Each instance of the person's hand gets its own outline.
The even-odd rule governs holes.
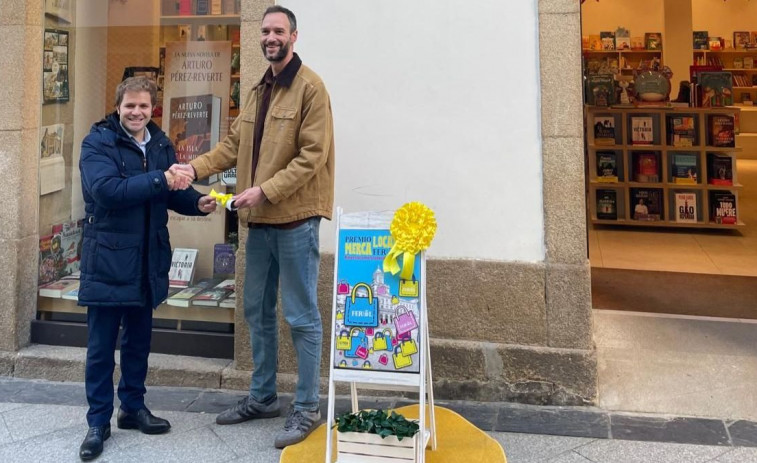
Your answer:
[[[249,208],[257,206],[263,203],[267,199],[263,191],[259,186],[257,186],[246,189],[241,193],[232,197],[234,208],[243,208],[247,207]]]
[[[209,195],[206,195],[199,198],[198,203],[198,208],[201,212],[206,213],[210,213],[215,211],[217,206],[215,198],[214,198]]]
[[[193,167],[189,164],[180,164],[176,163],[171,166],[171,170],[172,169],[177,172],[180,172],[187,176],[192,180],[196,180],[196,173]]]
[[[183,190],[187,188],[191,185],[193,179],[193,175],[189,177],[186,172],[175,168],[176,164],[169,168],[169,170],[165,171],[164,174],[170,190],[174,191],[177,190]]]

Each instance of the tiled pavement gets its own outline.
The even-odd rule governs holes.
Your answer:
[[[504,403],[445,402],[437,403],[456,411],[503,444],[509,463],[637,463],[641,462],[680,463],[714,462],[721,463],[757,463],[757,422],[615,413],[594,408],[530,406]],[[170,420],[173,426],[171,433],[163,436],[147,436],[134,431],[117,430],[113,419],[113,434],[99,460],[103,462],[279,462],[280,452],[272,446],[273,436],[283,424],[284,418],[248,422],[233,426],[217,426],[214,421],[216,413],[237,401],[243,395],[238,391],[230,391],[183,388],[149,387],[147,398],[148,406],[159,415]],[[86,431],[84,391],[82,383],[61,383],[0,377],[0,462],[78,462],[78,446]],[[396,407],[406,403],[389,399],[362,399],[361,407]],[[348,408],[348,401],[342,397],[336,406],[340,410]],[[283,396],[287,404],[292,397]]]

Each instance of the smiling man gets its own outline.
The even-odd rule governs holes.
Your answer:
[[[262,53],[271,65],[247,97],[227,137],[209,152],[193,160],[190,165],[176,167],[200,178],[237,166],[237,194],[232,198],[242,225],[249,228],[246,249],[246,266],[243,298],[245,317],[249,325],[254,366],[249,394],[235,406],[219,414],[216,420],[218,424],[227,425],[254,419],[280,416],[276,385],[276,373],[278,361],[277,293],[280,285],[284,319],[289,324],[298,364],[298,378],[294,400],[283,429],[276,437],[274,444],[278,449],[299,442],[315,428],[321,418],[318,397],[322,343],[322,324],[317,302],[317,286],[319,267],[319,227],[321,218],[331,219],[333,207],[334,172],[334,138],[330,98],[321,78],[305,65],[293,49],[298,37],[296,18],[290,10],[280,6],[271,6],[263,14],[260,42]]]
[[[114,357],[120,325],[124,328],[120,346],[121,377],[118,388],[120,403],[116,426],[123,429],[136,429],[147,434],[161,434],[170,430],[170,422],[152,415],[144,405],[145,384],[151,340],[152,312],[166,297],[168,288],[168,272],[172,255],[167,226],[169,208],[184,215],[205,215],[216,209],[215,200],[190,188],[191,177],[169,167],[176,162],[174,149],[163,131],[150,119],[158,95],[155,83],[143,77],[132,77],[122,82],[116,89],[116,111],[94,125],[82,143],[80,166],[85,212],[78,305],[87,306],[88,339],[85,372],[85,387],[89,408],[87,415],[89,429],[78,453],[83,461],[94,459],[103,452],[104,441],[111,437],[110,422],[114,407],[113,373],[115,364]]]

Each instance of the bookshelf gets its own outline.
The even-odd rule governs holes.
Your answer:
[[[617,50],[599,50],[583,49],[582,52],[584,59],[584,69],[588,70],[591,69],[590,63],[593,61],[598,61],[605,64],[610,68],[616,67],[623,74],[631,74],[643,62],[649,62],[655,58],[662,61],[662,50],[651,50],[643,49],[635,50],[631,49]]]
[[[698,65],[720,66],[724,71],[733,73],[734,77],[733,81],[734,103],[738,103],[742,101],[742,97],[745,93],[749,95],[749,101],[754,101],[757,96],[757,49],[753,48],[745,49],[728,48],[728,49],[715,50],[693,49],[693,64]]]
[[[590,223],[611,225],[695,228],[732,228],[743,227],[744,223],[738,220],[733,224],[716,223],[711,216],[710,209],[713,198],[720,192],[732,194],[738,217],[739,192],[742,188],[738,181],[737,168],[737,157],[741,150],[737,141],[734,147],[712,146],[708,133],[710,116],[726,116],[734,121],[734,128],[740,112],[739,107],[697,108],[640,107],[636,108],[604,108],[585,106],[588,167],[588,198]],[[634,220],[634,210],[640,190],[652,190],[659,199],[661,208],[659,220]],[[669,131],[670,120],[680,116],[692,118],[694,126],[692,146],[673,146]],[[677,220],[675,202],[677,193],[692,193],[696,199],[696,222],[684,222]],[[713,173],[708,171],[714,155],[730,159],[732,184],[710,184]],[[676,183],[674,161],[683,158],[677,155],[685,155],[695,163],[696,178],[695,183]],[[632,121],[643,118],[651,124],[651,137],[646,144],[633,144]],[[614,122],[614,139],[595,140],[595,124],[609,118]],[[598,163],[603,163],[603,153],[614,153],[609,157],[616,162],[616,176],[599,176]],[[614,192],[615,204],[615,219],[599,217],[608,215],[603,207],[607,200],[601,203],[598,198],[607,190]],[[641,177],[639,169],[642,156],[653,159],[649,162],[654,166],[654,174]]]

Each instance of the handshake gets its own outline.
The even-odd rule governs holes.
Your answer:
[[[164,172],[165,177],[168,184],[169,190],[183,190],[189,187],[195,178],[195,172],[192,166],[188,164],[173,164],[168,170]]]

